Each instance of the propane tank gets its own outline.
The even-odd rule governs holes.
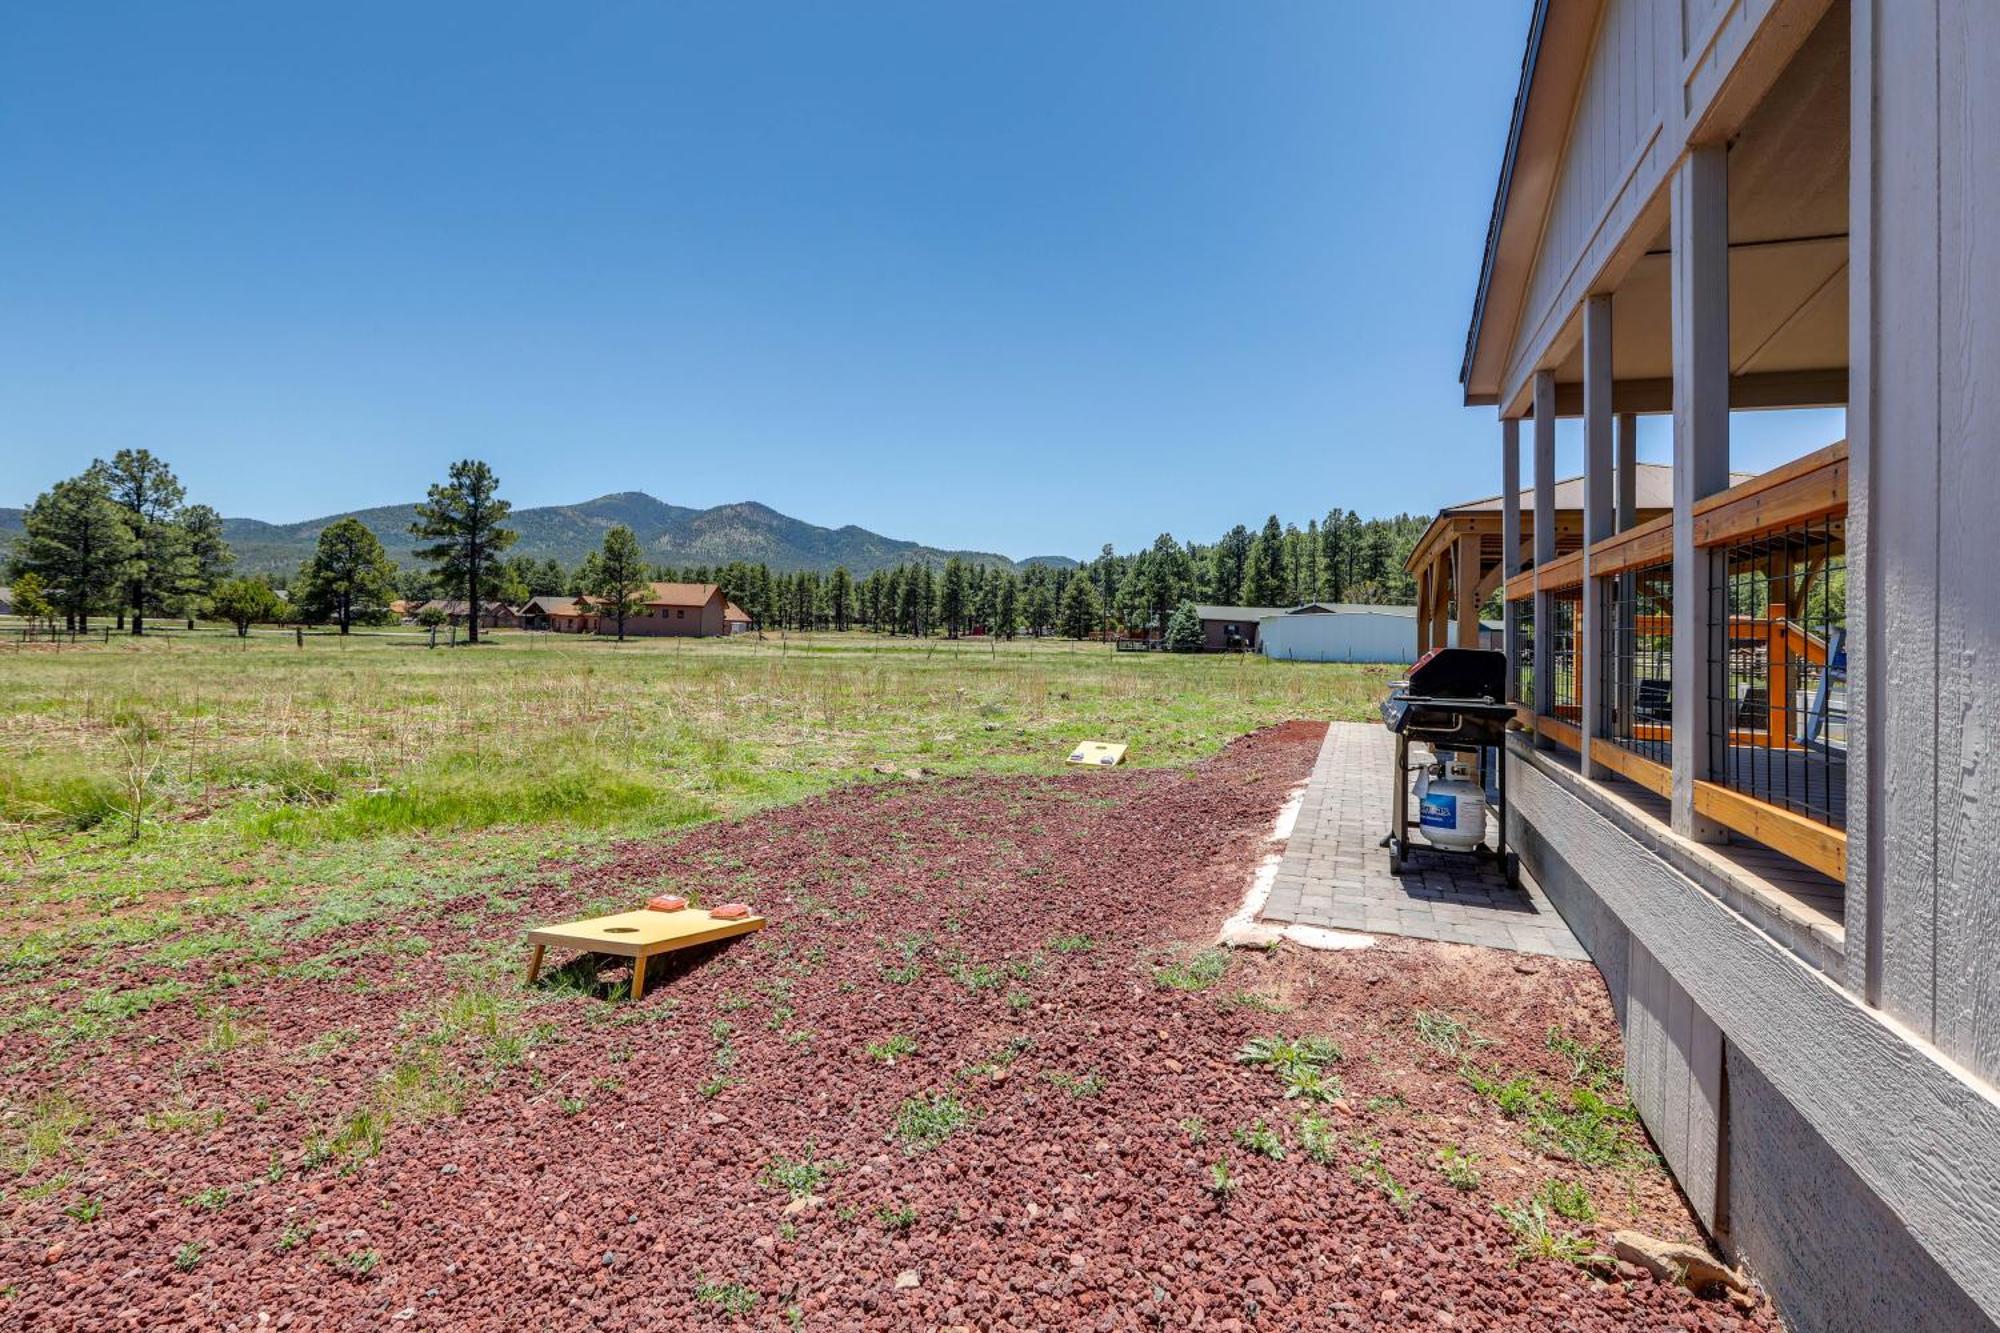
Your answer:
[[[1416,792],[1419,809],[1419,826],[1427,841],[1440,848],[1457,851],[1473,851],[1485,838],[1486,812],[1485,795],[1472,766],[1449,756],[1442,757],[1420,770]]]

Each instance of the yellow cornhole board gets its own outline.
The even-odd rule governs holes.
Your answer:
[[[1121,762],[1128,748],[1126,744],[1098,742],[1080,742],[1067,758],[1068,763],[1092,766],[1115,766]]]
[[[530,930],[525,937],[533,949],[525,984],[532,986],[539,977],[545,949],[549,946],[633,958],[632,1000],[643,998],[647,960],[655,955],[762,930],[766,919],[756,915],[734,920],[717,920],[707,910],[688,908],[673,913],[642,909]]]

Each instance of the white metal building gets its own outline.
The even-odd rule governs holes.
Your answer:
[[[1279,614],[1268,615],[1260,620],[1258,639],[1261,651],[1271,659],[1324,662],[1409,663],[1417,658],[1418,619],[1416,606],[1313,603]],[[1483,622],[1482,646],[1498,647],[1501,625],[1497,622]],[[1456,644],[1457,626],[1455,622],[1449,626],[1450,641]]]

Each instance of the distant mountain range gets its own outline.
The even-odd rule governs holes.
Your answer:
[[[758,502],[744,502],[699,509],[671,505],[642,492],[620,492],[577,504],[516,509],[508,524],[521,535],[507,555],[524,554],[539,560],[553,558],[570,568],[600,546],[606,531],[622,523],[632,529],[653,561],[677,566],[726,564],[738,560],[769,565],[775,572],[844,566],[857,577],[910,562],[941,566],[951,557],[1017,571],[1031,564],[1071,569],[1077,562],[1065,556],[1038,556],[1016,561],[997,553],[939,548],[883,536],[853,525],[830,529],[784,515]],[[292,524],[274,524],[251,518],[225,518],[224,532],[235,553],[239,572],[291,572],[308,556],[322,528],[350,514],[335,514]],[[405,566],[416,564],[408,529],[414,518],[413,504],[375,507],[351,512],[381,539],[393,558]],[[21,533],[22,509],[0,507],[0,546]]]

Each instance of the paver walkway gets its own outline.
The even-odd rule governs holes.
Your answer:
[[[1564,922],[1524,869],[1521,889],[1510,888],[1491,862],[1424,849],[1413,852],[1401,877],[1391,875],[1382,839],[1388,831],[1395,738],[1381,725],[1335,722],[1329,729],[1304,794],[1298,816],[1260,920],[1479,945],[1574,959],[1588,957]]]

